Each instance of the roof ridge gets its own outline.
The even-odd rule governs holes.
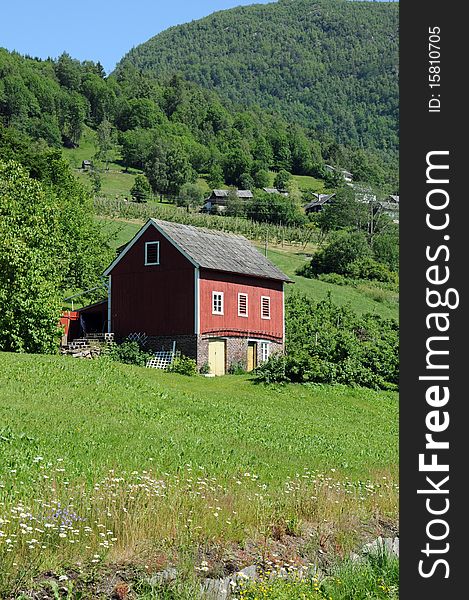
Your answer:
[[[199,231],[210,234],[235,238],[239,238],[250,242],[246,236],[232,232],[227,231],[223,231],[216,229],[193,225],[186,224],[175,221],[168,221],[160,219],[152,218],[150,219],[157,223],[170,224],[168,225],[174,226],[185,227]]]

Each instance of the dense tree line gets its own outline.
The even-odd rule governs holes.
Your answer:
[[[347,147],[325,138],[300,125],[292,125],[281,115],[256,107],[235,109],[221,100],[218,94],[187,81],[179,75],[169,75],[156,79],[129,64],[122,66],[115,75],[106,77],[99,63],[77,61],[65,53],[56,60],[41,60],[23,57],[0,49],[0,122],[52,147],[75,146],[79,144],[83,129],[86,124],[97,132],[99,160],[106,166],[112,149],[119,145],[124,168],[136,167],[144,171],[156,194],[177,195],[183,185],[194,181],[198,174],[206,174],[211,186],[266,187],[269,170],[330,178],[324,168],[325,162],[356,170],[358,179],[388,187],[390,191],[397,190],[396,169],[376,151]]]
[[[64,297],[78,291],[89,289],[100,284],[100,274],[113,255],[109,244],[93,217],[92,199],[77,180],[59,151],[45,147],[43,143],[33,143],[26,135],[0,125],[0,351],[56,352],[61,333],[58,324]]]
[[[290,122],[299,123],[327,141],[350,146],[379,149],[392,154],[398,146],[398,4],[377,2],[351,2],[344,0],[280,0],[274,3],[242,7],[215,13],[203,19],[168,29],[130,51],[118,65],[117,74],[132,65],[159,78],[177,72],[208,89],[216,90],[221,96],[236,105],[241,104],[248,107],[256,105],[279,112]]]

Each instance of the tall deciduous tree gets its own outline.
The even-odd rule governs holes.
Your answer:
[[[58,325],[60,310],[60,286],[62,282],[62,266],[60,257],[50,250],[63,244],[59,237],[59,213],[57,200],[45,193],[40,183],[29,178],[27,173],[18,163],[0,163],[0,349],[4,351],[37,352],[51,352],[56,348],[60,332]]]
[[[57,343],[61,333],[58,327],[61,304],[66,290],[78,290],[89,289],[97,284],[103,268],[110,258],[109,247],[93,220],[91,200],[83,188],[75,179],[67,163],[61,158],[59,153],[45,152],[35,159],[36,179],[31,178],[27,170],[15,161],[0,162],[0,350],[24,352],[52,352],[57,349]]]
[[[152,148],[147,162],[145,166],[145,172],[152,187],[153,191],[161,196],[165,194],[174,197],[179,193],[181,186],[185,183],[193,181],[194,174],[187,156],[181,144],[175,141],[169,141],[164,143],[157,141]]]
[[[97,128],[97,139],[98,151],[96,154],[97,159],[105,163],[106,170],[108,170],[108,166],[111,159],[111,153],[114,147],[114,141],[112,124],[106,119],[104,119]]]

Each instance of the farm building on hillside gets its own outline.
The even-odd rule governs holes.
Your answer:
[[[247,239],[241,236],[174,223],[150,219],[120,253],[104,274],[108,277],[107,328],[119,341],[132,334],[145,334],[153,350],[170,350],[175,341],[177,350],[196,360],[199,368],[208,363],[212,374],[221,375],[233,364],[240,363],[250,371],[274,352],[284,352],[284,284],[291,280],[251,245]]]
[[[303,207],[306,213],[307,214],[320,212],[324,207],[326,205],[332,202],[336,194],[324,194],[314,193],[315,200],[312,201]]]
[[[206,200],[202,210],[204,212],[219,212],[223,213],[226,209],[227,204],[229,200],[229,194],[231,190],[224,189],[222,190],[213,190],[210,196]],[[253,198],[253,194],[251,190],[235,190],[236,195],[240,200],[245,201]]]
[[[263,190],[265,193],[272,194],[279,194],[287,197],[288,195],[289,197],[289,192],[286,190],[281,190],[277,188],[272,188],[264,187]]]
[[[341,174],[343,178],[346,183],[351,184],[353,180],[353,174],[348,171],[344,169],[337,168],[333,166],[326,164],[324,166],[327,171],[331,173],[332,173],[336,172]]]

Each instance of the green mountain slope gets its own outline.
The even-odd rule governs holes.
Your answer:
[[[318,133],[333,136],[336,142],[364,147],[396,150],[398,145],[398,3],[350,2],[343,0],[280,0],[272,4],[241,7],[216,13],[198,21],[171,28],[130,51],[117,66],[117,73],[121,73],[131,65],[158,76],[180,72],[187,78],[210,89],[215,89],[226,99],[244,105],[256,104],[280,112],[286,118],[310,127]]]

